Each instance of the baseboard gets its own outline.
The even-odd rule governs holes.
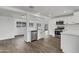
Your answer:
[[[0,38],[0,40],[6,40],[15,38],[15,36],[11,36],[11,37]]]

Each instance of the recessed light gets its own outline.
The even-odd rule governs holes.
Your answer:
[[[67,11],[64,11],[65,14]]]

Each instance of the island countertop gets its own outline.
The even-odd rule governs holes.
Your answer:
[[[72,30],[70,31],[65,31],[60,34],[63,35],[65,35],[63,34],[70,35],[79,36],[79,31]]]

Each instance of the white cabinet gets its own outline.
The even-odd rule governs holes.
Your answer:
[[[65,33],[61,35],[61,49],[64,51],[62,52],[69,53],[79,53],[79,35],[71,34]]]
[[[72,52],[77,53],[78,52],[79,54],[79,24],[73,24],[69,25],[65,25],[65,31],[61,33],[61,49],[64,51],[62,52],[69,53],[74,53]]]

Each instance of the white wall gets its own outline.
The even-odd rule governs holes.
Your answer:
[[[17,21],[26,22],[26,19],[15,18],[7,16],[0,16],[0,40],[10,39],[15,37],[17,35],[23,35],[25,30],[26,30],[26,27],[16,27],[16,23]]]
[[[71,32],[72,31],[77,32],[75,31],[79,32],[79,24],[67,24],[69,25],[65,25],[65,30],[63,31],[70,31]]]
[[[14,35],[24,35],[24,30],[25,32],[26,27],[18,27],[14,26],[16,27],[16,34]],[[26,19],[15,18],[14,20],[15,20],[15,26],[16,24],[17,21],[23,22],[26,22]]]
[[[48,32],[49,30],[49,35],[55,36],[54,33],[56,26],[56,19],[53,19],[49,21]]]
[[[8,39],[9,38],[14,38],[15,34],[15,30],[16,32],[15,27],[15,22],[13,18],[11,17],[0,16],[0,40]]]

